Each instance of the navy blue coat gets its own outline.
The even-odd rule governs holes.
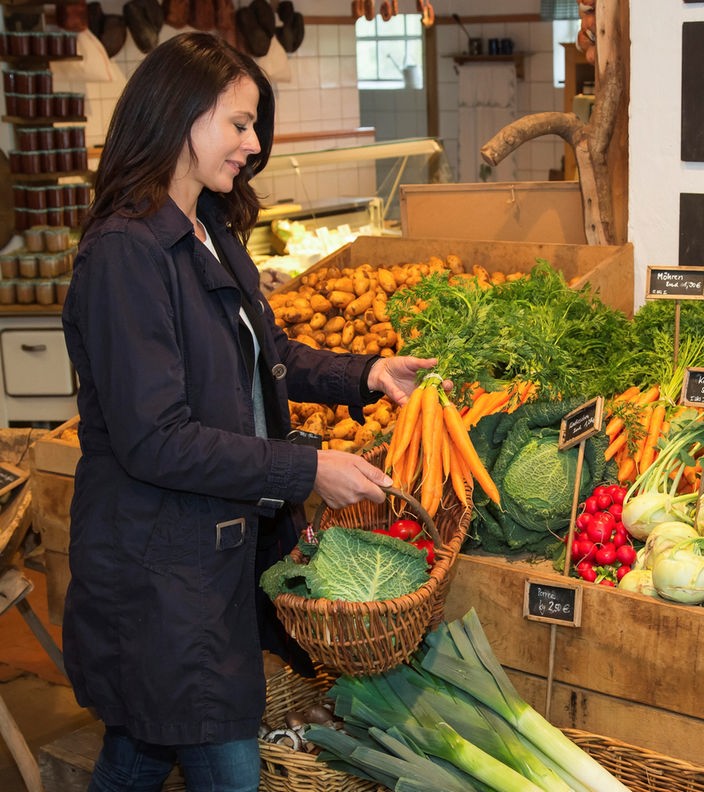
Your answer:
[[[291,542],[290,511],[281,502],[301,504],[312,492],[317,462],[315,449],[285,441],[289,425],[288,400],[363,405],[361,380],[368,357],[318,351],[290,340],[274,323],[272,311],[258,288],[258,271],[220,217],[215,196],[204,193],[198,211],[235,277],[196,239],[191,223],[171,200],[151,218],[129,219],[115,215],[94,225],[81,242],[63,315],[66,344],[80,382],[78,399],[82,456],[77,469],[71,515],[70,556],[71,579],[64,614],[64,656],[79,704],[94,707],[107,725],[124,725],[135,737],[159,744],[214,742],[255,736],[263,710],[265,687],[255,604],[257,535],[265,525],[268,532],[258,543]],[[250,382],[239,343],[239,311],[243,293],[250,303],[260,345],[269,439],[256,438]]]

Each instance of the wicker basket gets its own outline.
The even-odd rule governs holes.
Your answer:
[[[358,675],[381,673],[407,660],[419,645],[425,633],[441,621],[451,573],[468,529],[472,511],[463,506],[447,483],[443,495],[443,503],[434,521],[413,497],[389,488],[390,496],[382,505],[366,501],[338,510],[332,510],[322,505],[316,514],[314,527],[324,529],[332,525],[369,530],[388,526],[402,515],[420,520],[436,546],[436,559],[427,582],[414,592],[394,599],[360,603],[307,598],[289,593],[277,596],[274,601],[278,616],[289,634],[304,648],[315,662],[339,674]],[[380,468],[384,463],[387,446],[381,445],[366,454],[365,458]]]
[[[689,762],[669,757],[647,749],[633,746],[611,738],[573,729],[562,729],[566,735],[589,754],[633,792],[704,792],[704,767],[695,765]]]
[[[317,761],[315,755],[296,750],[260,739],[261,769],[260,792],[376,792],[379,788],[378,784],[330,769],[326,764]],[[322,703],[335,678],[322,672],[314,679],[302,678],[286,666],[267,680],[267,699],[264,721],[271,729],[284,725],[286,713],[291,710],[305,709],[313,704]]]
[[[619,741],[612,738],[566,727],[563,732],[583,750],[589,754],[632,792],[704,792],[704,767]],[[382,792],[385,788],[371,782],[331,769],[312,755],[260,740],[260,749],[262,760],[260,792]],[[264,720],[271,728],[283,725],[288,710],[302,709],[325,700],[327,692],[334,681],[334,676],[321,670],[315,679],[302,678],[287,667],[275,673],[267,682],[267,702]]]

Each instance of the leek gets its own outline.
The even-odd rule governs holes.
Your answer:
[[[628,792],[627,788],[601,765],[544,718],[521,698],[493,653],[474,609],[461,620],[468,642],[462,641],[461,645],[466,653],[461,661],[434,648],[430,649],[421,665],[432,673],[466,691],[503,717],[513,728],[558,765],[564,768],[592,792]],[[459,634],[457,622],[452,624],[452,631]]]
[[[336,715],[343,718],[345,735],[323,726],[311,726],[305,737],[324,749],[319,758],[360,777],[371,778],[398,792],[416,792],[421,789],[451,792],[629,792],[623,784],[522,700],[494,655],[473,609],[463,619],[444,623],[428,636],[408,662],[384,673],[366,677],[338,677],[328,694],[334,701]]]

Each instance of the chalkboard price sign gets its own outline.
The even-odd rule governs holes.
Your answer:
[[[28,477],[29,473],[7,462],[0,462],[0,496],[2,496],[23,483]]]
[[[647,298],[660,299],[704,299],[704,267],[658,266],[649,266],[647,280]]]
[[[599,396],[582,405],[564,416],[561,424],[558,448],[564,450],[573,446],[599,432],[602,424],[603,410],[603,397]]]
[[[697,368],[686,368],[683,385],[681,402],[686,406],[693,407],[704,407],[704,368]]]
[[[582,588],[577,584],[549,583],[545,581],[536,579],[527,579],[525,583],[523,616],[528,619],[567,626],[577,627],[581,626],[582,596]]]

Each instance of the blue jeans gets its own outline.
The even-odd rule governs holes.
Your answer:
[[[259,784],[260,760],[257,739],[241,740],[218,744],[163,746],[146,743],[133,738],[123,729],[108,728],[105,733],[102,750],[96,762],[88,792],[159,792],[164,782],[177,762],[185,779],[187,792],[257,792]]]

